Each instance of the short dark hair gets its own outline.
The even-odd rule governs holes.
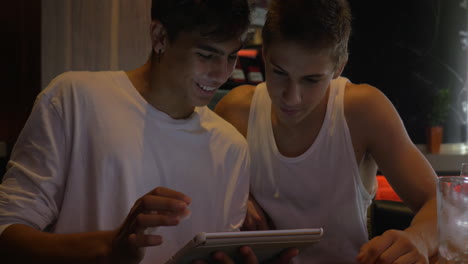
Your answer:
[[[266,50],[269,44],[276,40],[286,40],[295,42],[307,48],[317,48],[315,49],[329,48],[333,59],[338,63],[346,59],[348,55],[348,44],[351,31],[351,12],[349,4],[346,0],[271,0],[265,24],[262,33],[263,43]]]
[[[159,20],[165,28],[170,41],[174,40],[180,32],[184,32],[199,31],[204,36],[219,41],[225,41],[241,35],[246,31],[250,23],[250,8],[247,0],[152,0],[151,16],[152,20]]]

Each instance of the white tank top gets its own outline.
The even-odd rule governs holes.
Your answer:
[[[341,77],[332,81],[325,119],[316,140],[306,152],[296,157],[285,157],[277,150],[271,123],[271,103],[265,83],[259,84],[256,88],[252,101],[249,119],[247,137],[252,158],[251,191],[257,200],[270,216],[278,229],[312,228],[323,227],[324,235],[320,242],[301,252],[295,259],[294,263],[355,263],[361,245],[368,241],[367,222],[367,208],[371,204],[376,188],[375,176],[377,168],[372,158],[364,158],[361,167],[357,164],[350,134],[343,110],[343,102],[345,86],[348,80]],[[365,185],[361,179],[361,173],[371,177],[362,177],[368,181]],[[371,186],[369,192],[364,186]]]

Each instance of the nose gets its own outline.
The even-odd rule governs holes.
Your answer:
[[[302,100],[302,96],[300,86],[295,83],[291,80],[288,85],[285,88],[283,92],[283,99],[286,104],[290,106],[298,105],[300,104]]]
[[[212,80],[220,85],[221,85],[226,82],[229,77],[234,69],[234,65],[231,65],[228,60],[224,59],[221,59],[216,62],[218,63],[212,63],[211,67],[210,68],[209,76]]]

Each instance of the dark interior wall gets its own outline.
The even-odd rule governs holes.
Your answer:
[[[426,117],[430,107],[432,94],[440,87],[449,87],[451,91],[452,110],[445,126],[445,142],[459,142],[465,139],[461,129],[466,121],[466,112],[462,109],[466,102],[466,91],[463,86],[466,82],[467,49],[462,49],[460,30],[467,30],[467,10],[460,6],[462,0],[445,1],[441,0],[396,0],[385,4],[379,1],[363,0],[350,0],[354,16],[353,26],[354,30],[350,44],[351,56],[344,74],[356,83],[368,83],[382,90],[394,104],[402,117],[410,136],[415,143],[425,143]],[[0,45],[3,51],[1,63],[2,85],[0,92],[0,141],[7,141],[9,148],[13,144],[29,113],[35,97],[40,89],[41,1],[16,0],[3,3],[0,12],[0,26],[3,40]]]
[[[415,144],[422,144],[426,142],[425,130],[428,125],[427,118],[431,105],[432,97],[438,89],[445,87],[450,89],[451,109],[447,120],[444,125],[444,143],[451,143],[460,142],[466,140],[466,136],[462,130],[466,123],[466,101],[467,49],[463,49],[460,32],[467,29],[467,16],[468,10],[460,6],[462,1],[428,0],[398,0],[387,2],[364,0],[350,0],[351,6],[354,15],[353,26],[354,31],[350,43],[350,59],[343,75],[349,77],[354,83],[368,83],[375,86],[385,93],[394,104],[401,116],[410,136]]]
[[[2,75],[2,84],[0,87],[0,141],[6,142],[8,149],[11,149],[31,110],[34,100],[40,89],[40,59],[41,49],[40,45],[41,39],[40,33],[41,25],[41,1],[37,0],[32,1],[26,0],[18,0],[14,1],[3,1],[0,10],[0,31],[2,36],[2,40],[0,46],[2,53],[0,64],[0,71]],[[3,175],[4,161],[0,159],[0,176]]]

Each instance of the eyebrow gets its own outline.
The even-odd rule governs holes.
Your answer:
[[[199,43],[201,44],[197,44],[196,47],[198,49],[204,50],[206,51],[215,53],[222,56],[225,55],[225,52],[219,49],[207,44]],[[240,45],[238,48],[233,51],[234,52],[229,53],[230,55],[233,54],[237,53],[238,51],[242,49],[243,45]]]
[[[313,74],[304,76],[302,77],[306,78],[319,78],[324,76],[326,74]],[[270,60],[271,64],[276,67],[280,69],[281,71],[288,72],[285,70],[280,66],[274,62]]]

